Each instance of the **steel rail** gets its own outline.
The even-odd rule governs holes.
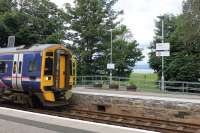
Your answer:
[[[173,121],[161,120],[149,118],[140,117],[136,117],[132,116],[115,114],[100,112],[84,110],[71,109],[66,115],[71,118],[86,120],[97,122],[105,123],[110,124],[128,127],[134,128],[147,129],[145,130],[157,131],[167,133],[194,133],[198,131],[200,131],[200,124],[195,124],[185,123]]]

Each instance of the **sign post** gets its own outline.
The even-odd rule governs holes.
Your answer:
[[[115,64],[111,63],[107,64],[107,69],[111,70],[110,71],[110,85],[112,82],[112,70],[116,69],[115,68]]]
[[[108,64],[107,65],[107,69],[109,69],[110,70],[115,69],[115,64],[110,63]]]
[[[170,56],[170,44],[168,43],[157,43],[156,46],[156,56],[162,57],[162,70],[161,85],[161,90],[164,91],[165,90],[164,83],[164,57],[166,56]]]

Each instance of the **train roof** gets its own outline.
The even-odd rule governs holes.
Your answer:
[[[59,46],[63,47],[63,45],[55,44],[36,44],[26,47],[25,45],[16,47],[8,48],[0,48],[0,54],[3,53],[14,53],[23,52],[38,51],[42,51],[49,48]]]

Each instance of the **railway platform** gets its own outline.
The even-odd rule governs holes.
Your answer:
[[[85,94],[98,95],[114,97],[123,97],[130,98],[147,99],[151,99],[158,100],[169,101],[182,102],[187,103],[185,102],[192,103],[199,103],[200,105],[200,95],[196,95],[182,94],[183,93],[179,94],[161,93],[145,92],[123,91],[119,90],[105,89],[101,89],[89,87],[77,87],[73,89],[73,92],[77,94]]]
[[[154,133],[156,132],[147,131],[138,129],[128,128],[103,124],[96,123],[79,120],[77,120],[55,116],[48,115],[37,113],[30,112],[13,109],[6,108],[4,107],[0,107],[0,132],[3,133],[21,133],[25,132],[34,133],[109,133],[113,132],[118,133]]]
[[[130,116],[137,117],[145,118],[164,121],[168,121],[172,123],[177,123],[175,122],[190,124],[195,124],[200,126],[200,96],[196,95],[171,94],[165,93],[157,93],[137,92],[125,91],[111,90],[107,90],[91,88],[78,87],[73,89],[73,94],[72,101],[75,106],[75,108],[95,111],[99,111],[103,112]],[[181,126],[182,131],[185,130]],[[177,128],[172,126],[173,129]],[[200,128],[198,131],[200,132]]]

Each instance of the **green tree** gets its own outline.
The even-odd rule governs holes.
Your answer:
[[[165,26],[166,27],[173,27],[173,30],[171,31],[165,29],[166,34],[166,41],[170,42],[171,46],[171,54],[165,61],[165,68],[166,80],[192,81],[194,82],[199,80],[200,74],[200,53],[199,55],[200,49],[200,26],[199,28],[200,20],[200,12],[199,10],[200,4],[199,0],[188,0],[183,2],[183,14],[180,15],[171,20],[171,25],[167,20]],[[160,73],[161,67],[160,68],[161,64],[159,57],[155,57],[155,55],[153,51],[150,55],[150,64],[152,68]],[[160,41],[154,39],[154,42],[151,48],[154,49],[155,47],[155,43]],[[160,35],[156,31],[156,37]],[[157,26],[157,29],[162,30],[160,29],[162,28]],[[165,18],[166,20],[166,15]]]
[[[162,23],[161,18],[164,18],[164,38],[165,42],[171,42],[171,48],[171,49],[175,49],[174,48],[172,45],[174,45],[174,41],[173,43],[172,41],[176,40],[176,38],[172,40],[170,39],[171,35],[175,32],[176,26],[176,16],[175,16],[171,14],[165,14],[165,15],[158,17],[158,21],[155,22],[155,28],[156,26],[154,39],[150,46],[151,51],[149,55],[150,57],[149,61],[150,65],[151,68],[155,70],[156,73],[157,71],[160,77],[161,75],[161,57],[156,57],[155,51],[156,45],[156,43],[161,43],[162,41],[162,37],[161,39],[162,33]],[[172,51],[170,51],[171,53],[170,57],[165,58],[165,72],[167,67],[170,58],[173,58],[172,53]]]
[[[68,34],[70,40],[73,40],[73,46],[77,55],[79,64],[79,68],[78,70],[79,74],[84,75],[105,74],[109,71],[106,70],[106,65],[110,60],[110,39],[111,33],[107,30],[113,29],[113,61],[116,65],[116,69],[113,73],[118,76],[126,75],[127,76],[130,71],[130,67],[133,67],[136,61],[141,59],[141,51],[135,47],[139,44],[135,41],[128,41],[124,38],[128,31],[126,26],[119,26],[120,22],[115,20],[124,12],[122,11],[114,11],[113,7],[117,0],[109,0],[111,1],[103,0],[75,0],[75,7],[71,7],[68,3],[66,6],[69,15],[70,21],[70,28],[76,33],[72,34]]]
[[[16,45],[28,45],[36,43],[61,43],[65,38],[64,34],[66,30],[66,25],[65,27],[66,19],[66,12],[65,14],[63,10],[57,8],[57,6],[53,3],[48,0],[2,0],[0,3],[0,7],[5,7],[0,9],[0,38],[1,46],[5,48],[7,41],[7,37],[10,35],[15,35],[16,37]]]

